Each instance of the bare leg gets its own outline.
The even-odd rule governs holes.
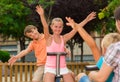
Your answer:
[[[41,82],[39,81],[31,81],[34,82]]]
[[[79,73],[76,77],[76,78],[78,82],[81,78],[82,77],[86,75],[85,73]]]
[[[74,81],[75,82],[75,76],[74,72],[70,71],[72,77]]]
[[[75,79],[74,81],[73,77],[71,73],[67,73],[69,74],[64,74],[63,77],[63,81],[66,82],[75,82]]]
[[[44,66],[39,66],[35,72],[32,79],[32,82],[43,82],[44,70]]]
[[[54,82],[55,80],[55,75],[51,73],[47,73],[49,72],[45,73],[44,78],[44,82]]]

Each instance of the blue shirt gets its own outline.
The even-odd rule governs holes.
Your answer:
[[[96,66],[100,69],[103,63],[103,56],[101,56],[96,65],[98,65]],[[112,72],[108,78],[106,82],[112,82],[113,76],[114,76],[114,72]]]

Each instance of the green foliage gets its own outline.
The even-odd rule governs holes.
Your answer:
[[[0,49],[0,60],[3,62],[7,62],[10,58],[10,54],[6,51],[1,51]]]
[[[38,0],[40,1],[32,0],[27,0],[25,1],[29,4],[33,4],[31,5],[35,4],[39,4],[43,6],[45,8],[54,4],[55,1],[53,0],[47,0],[49,1],[45,0]]]
[[[54,1],[52,0],[48,1],[44,0],[0,0],[0,35],[2,35],[3,40],[5,40],[9,38],[9,37],[14,39],[19,40],[21,46],[21,50],[23,50],[25,47],[24,43],[25,41],[24,42],[25,38],[23,32],[24,31],[24,27],[29,24],[36,24],[32,21],[30,20],[35,18],[34,17],[34,16],[32,17],[31,15],[35,15],[32,13],[36,13],[35,10],[35,8],[36,4],[40,4],[40,3],[46,6],[43,7],[47,7],[49,5],[54,3]],[[40,17],[35,17],[38,18]],[[38,26],[37,24],[36,26]]]
[[[103,12],[99,12],[101,13],[98,13],[98,17],[100,20],[104,18],[105,16]]]
[[[3,36],[3,38],[7,38],[10,37],[14,38],[18,40],[20,38],[24,36],[23,33],[24,27],[29,24],[34,24],[28,19],[30,19],[29,15],[33,13],[31,11],[30,9],[32,5],[33,7],[33,4],[39,4],[45,5],[42,7],[46,7],[45,8],[54,3],[54,1],[52,0],[51,1],[39,0],[39,2],[37,3],[36,2],[35,0],[25,0],[26,3],[27,1],[27,6],[25,6],[23,2],[19,0],[1,0],[0,3],[0,9],[1,7],[0,12],[0,34],[4,35]]]
[[[105,17],[102,17],[103,18],[106,17],[111,17],[109,16],[113,15],[113,11],[114,11],[116,7],[120,5],[120,0],[113,0],[109,2],[108,6],[101,10],[100,11],[102,12],[99,12],[98,15],[99,18],[101,19],[101,18],[101,16],[105,15],[103,16]],[[101,15],[99,15],[99,14],[103,14]]]
[[[53,0],[47,1],[43,0],[40,0],[39,3],[40,4],[45,8],[47,8],[47,7],[52,5],[56,2]]]
[[[30,12],[30,10],[24,6],[22,2],[18,0],[1,0],[0,3],[0,9],[1,7],[0,12],[0,34],[3,34],[4,39],[7,35],[7,37],[11,37],[16,39],[22,37],[23,35],[23,30],[25,26],[26,26],[28,21],[27,22],[28,18],[27,17]]]
[[[100,10],[99,14],[98,12],[98,17],[100,21],[100,23],[98,23],[96,30],[98,33],[101,33],[101,29],[102,31],[104,24],[106,28],[104,29],[106,29],[105,33],[114,32],[116,31],[115,21],[113,16],[115,8],[119,6],[120,4],[120,0],[109,0],[109,2],[108,6]]]

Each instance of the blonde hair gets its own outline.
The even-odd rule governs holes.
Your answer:
[[[55,24],[53,23],[56,22],[61,22],[63,25],[63,20],[60,18],[56,18],[52,19],[51,25]]]
[[[31,31],[31,29],[37,29],[37,27],[33,25],[27,25],[24,30],[24,34],[26,37],[26,33],[30,33]]]
[[[120,34],[118,33],[110,33],[106,35],[105,35],[103,39],[102,38],[101,47],[103,48],[107,48],[110,44],[115,43],[119,41],[120,41]]]

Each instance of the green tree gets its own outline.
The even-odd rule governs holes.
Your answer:
[[[20,46],[21,50],[25,49],[25,36],[23,34],[24,27],[29,24],[36,24],[35,22],[31,21],[31,18],[35,18],[31,16],[33,15],[34,17],[33,13],[35,13],[35,7],[37,4],[41,4],[45,6],[43,7],[47,7],[48,5],[53,3],[53,1],[51,0],[49,1],[45,0],[47,1],[43,0],[1,0],[0,3],[0,34],[1,34],[3,39],[5,40],[9,38],[11,38],[15,39],[15,40],[20,42]],[[22,59],[23,63],[25,61],[25,57],[23,57]]]
[[[96,29],[97,32],[104,36],[104,34],[111,32],[116,32],[116,30],[114,16],[113,16],[115,8],[119,6],[120,4],[120,0],[109,0],[109,4],[107,6],[102,9],[101,8],[99,14],[98,12],[98,17],[100,21],[100,23],[99,23],[97,28]]]
[[[24,45],[25,39],[25,38],[23,34],[23,30],[25,26],[29,23],[28,20],[28,15],[30,12],[30,10],[24,6],[22,2],[19,0],[1,0],[0,3],[0,34],[1,34],[3,39],[6,40],[8,38],[12,38],[18,40],[16,41],[20,41],[21,49],[22,51],[25,47],[25,43]]]
[[[0,20],[1,18],[0,23],[0,35],[1,33],[4,37],[4,38],[6,37],[7,38],[11,37],[19,40],[22,36],[23,38],[23,30],[25,26],[26,25],[28,24],[27,21],[28,23],[27,19],[28,19],[27,17],[29,13],[29,12],[28,8],[24,7],[24,5],[18,0],[19,1],[11,0],[1,0],[0,5],[1,10],[0,11]]]

